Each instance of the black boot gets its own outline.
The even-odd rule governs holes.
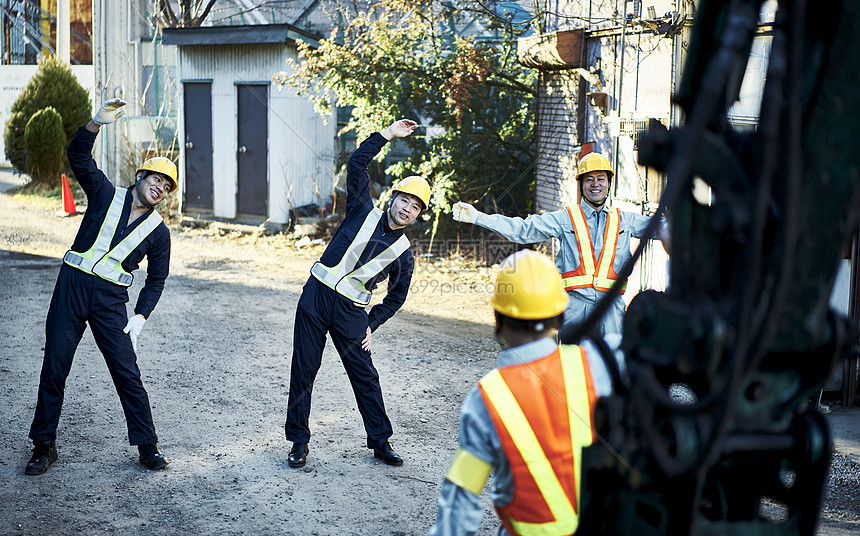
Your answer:
[[[306,466],[306,458],[309,451],[307,443],[294,443],[288,455],[288,466],[295,468]]]
[[[54,441],[34,441],[33,455],[26,465],[25,473],[28,475],[39,475],[45,473],[49,468],[58,458],[58,453]]]
[[[159,450],[156,443],[153,443],[145,445],[138,445],[139,455],[139,460],[143,465],[152,470],[160,470],[165,468],[168,466],[169,462]]]
[[[396,452],[387,440],[380,448],[374,448],[374,457],[380,459],[385,463],[389,465],[399,466],[403,464],[403,458]]]

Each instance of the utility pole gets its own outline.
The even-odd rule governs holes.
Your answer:
[[[58,0],[57,7],[57,31],[56,54],[57,59],[67,64],[70,64],[70,0]]]

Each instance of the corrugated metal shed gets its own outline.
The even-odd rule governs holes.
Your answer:
[[[237,208],[237,194],[239,190],[239,88],[247,84],[268,87],[267,115],[267,155],[266,168],[268,188],[267,217],[273,223],[288,223],[290,208],[324,202],[333,189],[335,122],[323,120],[306,97],[295,95],[289,88],[279,92],[271,80],[274,73],[287,69],[286,59],[297,59],[296,41],[300,39],[315,43],[312,36],[287,24],[267,25],[193,28],[164,30],[162,42],[178,46],[178,73],[183,89],[179,134],[183,163],[189,155],[186,120],[188,107],[193,105],[184,97],[186,85],[194,83],[211,83],[212,153],[212,216],[231,219],[243,216]]]

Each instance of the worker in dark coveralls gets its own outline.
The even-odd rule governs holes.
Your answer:
[[[159,450],[148,396],[142,382],[136,354],[137,339],[145,322],[158,302],[168,274],[170,253],[170,232],[155,207],[177,189],[177,167],[166,157],[156,157],[146,160],[137,171],[135,184],[127,188],[115,187],[97,166],[91,154],[93,145],[101,126],[113,122],[124,113],[125,102],[113,98],[103,104],[89,123],[77,131],[67,149],[69,163],[88,200],[87,209],[71,248],[65,255],[54,290],[46,322],[46,341],[35,413],[29,434],[34,443],[33,454],[26,466],[25,474],[36,475],[46,472],[59,456],[55,443],[66,383],[77,347],[88,324],[106,362],[125,414],[130,444],[138,446],[140,462],[150,470],[164,469],[169,463]],[[133,279],[132,274],[145,256],[148,262],[146,280],[131,315],[127,313],[128,289]]]
[[[371,334],[403,305],[411,282],[414,260],[404,230],[427,206],[431,192],[427,181],[417,176],[406,177],[393,186],[393,194],[385,210],[374,208],[369,187],[368,165],[386,143],[395,137],[407,137],[419,126],[412,120],[402,119],[363,141],[348,161],[346,214],[319,261],[314,264],[298,303],[295,321],[288,411],[285,425],[286,439],[293,442],[288,458],[289,467],[303,467],[306,463],[310,436],[309,421],[313,383],[320,366],[327,333],[331,336],[351,383],[366,432],[366,446],[374,451],[374,456],[389,465],[402,465],[403,459],[391,446],[392,426],[386,414],[378,375],[371,358]],[[387,278],[388,285],[385,298],[366,312],[373,289]]]

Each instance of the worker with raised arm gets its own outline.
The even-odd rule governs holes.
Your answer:
[[[453,216],[456,221],[475,224],[499,233],[510,241],[521,244],[530,244],[554,238],[559,240],[560,246],[554,262],[563,278],[564,287],[571,299],[564,316],[564,324],[581,323],[618,278],[618,273],[631,256],[630,238],[651,238],[644,236],[650,217],[609,207],[608,199],[613,173],[608,158],[598,153],[589,153],[579,162],[576,179],[581,193],[581,203],[560,210],[521,218],[486,214],[463,202],[456,203],[453,208]],[[623,317],[626,306],[620,293],[599,324],[600,333],[621,333]]]
[[[498,358],[497,367],[484,376],[467,395],[461,407],[459,426],[459,447],[446,473],[439,496],[436,520],[429,532],[430,536],[463,536],[475,534],[482,521],[484,510],[480,494],[491,473],[494,478],[490,496],[501,522],[498,536],[566,536],[574,534],[579,524],[581,468],[581,450],[593,442],[592,419],[596,399],[612,393],[610,374],[597,349],[590,342],[580,346],[558,346],[551,334],[559,327],[568,301],[557,270],[548,257],[530,250],[521,250],[502,261],[491,301],[495,316],[495,333],[503,348]],[[606,342],[617,351],[620,336],[609,335]]]
[[[366,446],[374,451],[374,456],[389,465],[402,465],[403,459],[391,446],[392,427],[385,410],[378,374],[371,358],[371,335],[404,304],[411,281],[414,261],[404,230],[426,209],[430,198],[430,187],[426,180],[418,176],[406,177],[395,184],[391,198],[384,210],[374,207],[370,192],[368,165],[386,143],[396,137],[407,137],[419,125],[414,121],[402,118],[381,132],[372,134],[351,154],[347,169],[347,195],[345,216],[320,259],[313,266],[298,303],[295,319],[288,408],[285,429],[286,439],[293,443],[287,459],[289,467],[301,467],[306,464],[310,437],[309,421],[312,387],[320,366],[327,333],[330,335],[348,375],[366,431]],[[386,296],[366,313],[373,289],[387,278],[388,282]]]
[[[98,167],[91,153],[101,126],[112,123],[124,114],[122,99],[112,99],[102,105],[89,123],[77,131],[67,149],[69,163],[88,200],[87,208],[71,249],[65,254],[54,290],[46,322],[46,340],[35,413],[29,434],[34,444],[33,454],[24,471],[30,475],[43,474],[58,458],[56,439],[66,382],[77,347],[88,325],[104,357],[125,414],[130,444],[138,447],[140,462],[149,469],[164,469],[169,463],[159,450],[149,401],[137,362],[137,341],[143,327],[159,300],[169,271],[170,233],[155,207],[177,189],[177,167],[166,157],[156,157],[145,160],[136,172],[134,185],[127,187],[115,186]],[[147,260],[147,276],[131,315],[127,313],[128,291],[135,271],[145,256]]]

